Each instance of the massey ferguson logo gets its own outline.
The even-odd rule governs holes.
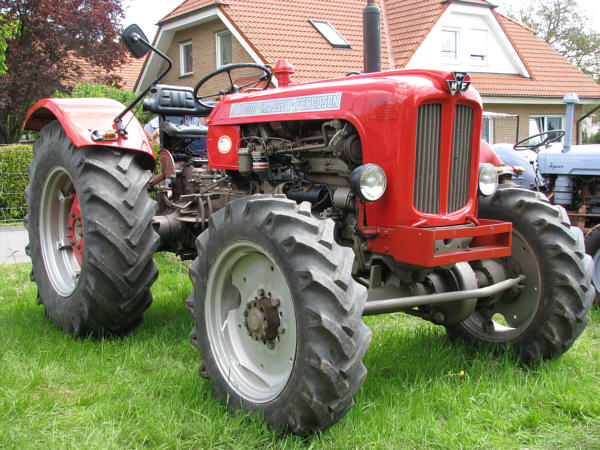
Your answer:
[[[453,72],[454,80],[447,80],[450,92],[454,96],[458,91],[462,96],[469,87],[471,83],[470,81],[465,81],[467,74],[466,72]]]

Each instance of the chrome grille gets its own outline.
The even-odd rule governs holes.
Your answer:
[[[441,104],[428,104],[420,107],[418,113],[417,123],[415,176],[414,195],[413,201],[416,208],[424,213],[439,214],[439,195],[440,161],[441,119]]]
[[[453,131],[452,154],[450,179],[448,205],[448,212],[453,212],[458,210],[465,206],[468,201],[473,129],[473,112],[472,108],[462,105],[457,105],[456,107]]]

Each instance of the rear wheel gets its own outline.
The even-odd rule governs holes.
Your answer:
[[[353,255],[351,250],[337,245],[333,238],[333,222],[312,218],[308,204],[300,205],[283,198],[255,196],[235,201],[211,216],[209,228],[197,238],[198,257],[189,269],[194,288],[188,303],[196,321],[190,340],[202,352],[204,373],[213,383],[215,395],[233,409],[261,412],[271,429],[280,432],[289,430],[302,435],[327,428],[343,417],[353,404],[353,396],[364,381],[366,370],[362,361],[372,335],[361,319],[367,291],[351,278]]]
[[[28,253],[31,257],[33,265],[32,277],[38,286],[38,302],[45,306],[46,314],[60,329],[80,335],[113,333],[121,334],[130,330],[141,322],[143,313],[151,303],[150,287],[158,273],[152,257],[158,245],[158,236],[151,227],[151,219],[156,208],[155,203],[148,197],[146,187],[150,173],[140,167],[140,155],[98,147],[75,148],[70,142],[58,122],[53,122],[42,130],[40,139],[34,146],[34,158],[29,167],[30,184],[25,193],[29,209],[25,222],[29,235]]]
[[[585,237],[585,243],[586,253],[590,255],[593,259],[594,265],[594,269],[592,279],[593,284],[595,288],[595,305],[600,307],[600,226],[597,226],[587,233]]]
[[[591,284],[592,264],[591,258],[584,252],[583,238],[580,229],[571,226],[563,208],[551,205],[542,194],[518,188],[500,188],[494,196],[480,201],[480,217],[513,222],[512,256],[500,259],[506,273],[512,277],[523,274],[527,277],[521,291],[507,291],[497,302],[487,305],[483,304],[463,322],[448,328],[450,337],[458,336],[502,346],[509,344],[515,348],[524,361],[534,362],[559,356],[569,348],[588,323],[588,313],[594,294]]]

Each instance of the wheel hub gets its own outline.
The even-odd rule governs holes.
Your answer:
[[[262,288],[254,299],[247,304],[243,314],[245,319],[244,324],[250,337],[256,341],[261,341],[271,349],[275,347],[275,341],[280,340],[280,334],[286,331],[281,325],[281,313],[279,310],[280,300],[272,297],[270,292],[266,297]]]
[[[72,194],[73,200],[68,219],[67,232],[67,236],[71,248],[75,257],[80,265],[82,264],[83,252],[83,229],[80,205],[77,194],[75,192]]]

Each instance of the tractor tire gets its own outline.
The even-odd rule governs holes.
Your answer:
[[[600,307],[600,225],[597,225],[585,235],[585,245],[586,253],[592,257],[594,265],[592,280],[595,290],[595,306]]]
[[[477,310],[463,322],[448,328],[449,337],[461,337],[478,342],[487,342],[499,347],[512,346],[523,361],[533,363],[559,356],[570,348],[587,324],[589,310],[595,293],[591,284],[592,260],[585,252],[581,229],[571,226],[565,211],[562,207],[551,205],[543,194],[519,188],[500,188],[493,196],[481,200],[479,210],[482,218],[513,222],[512,255],[501,260],[511,277],[523,274],[527,276],[523,289],[517,293],[506,292],[491,310]]]
[[[140,167],[140,156],[135,153],[96,147],[75,148],[65,134],[59,122],[55,121],[43,128],[40,139],[34,144],[34,157],[29,166],[29,185],[26,189],[25,196],[29,209],[24,223],[29,233],[28,253],[33,263],[32,278],[38,285],[38,303],[44,305],[46,314],[58,328],[78,336],[117,334],[124,334],[141,323],[144,312],[152,302],[150,288],[158,273],[152,256],[159,244],[159,237],[150,224],[157,205],[148,196],[146,185],[150,177],[150,172]]]
[[[196,240],[198,256],[189,269],[194,289],[187,301],[196,322],[190,336],[192,344],[200,350],[203,359],[201,373],[212,381],[215,396],[233,410],[256,412],[262,415],[270,429],[278,433],[288,432],[303,435],[326,429],[341,419],[353,405],[353,396],[365,380],[366,370],[362,362],[372,334],[361,318],[367,296],[365,289],[351,277],[353,251],[334,242],[334,222],[312,218],[308,202],[298,205],[282,196],[274,197],[259,195],[236,200],[211,216],[208,228]]]

